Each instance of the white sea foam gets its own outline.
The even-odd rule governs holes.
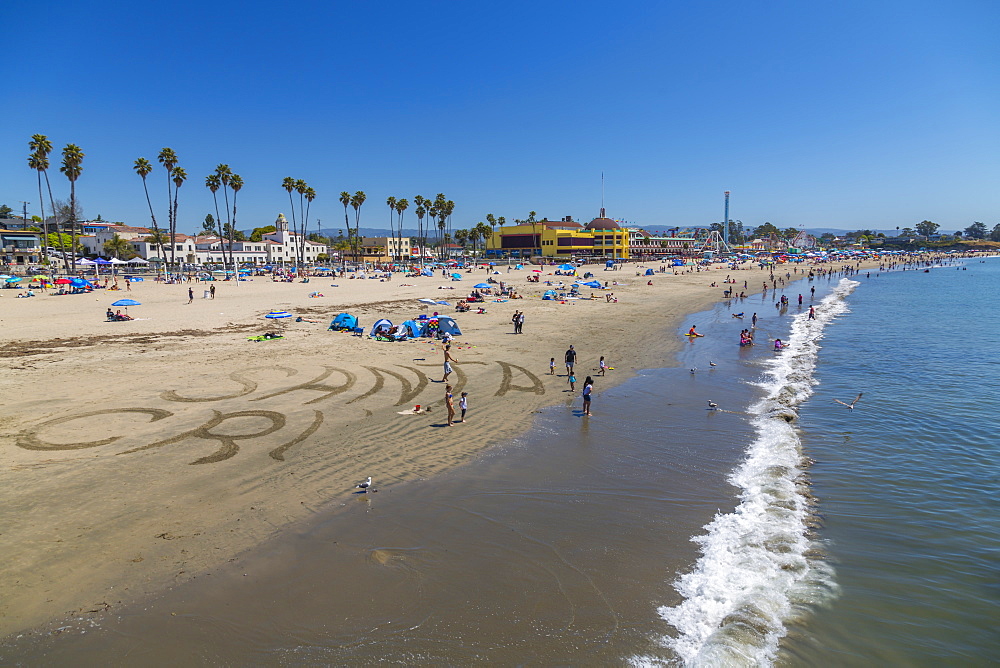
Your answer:
[[[829,599],[837,593],[832,569],[812,555],[816,546],[808,536],[810,498],[802,476],[800,441],[794,424],[797,408],[812,392],[819,342],[828,323],[848,310],[844,299],[859,283],[844,278],[817,308],[815,321],[805,313],[794,316],[787,349],[765,363],[764,398],[749,408],[756,433],[743,461],[728,478],[740,491],[740,503],[732,513],[717,515],[693,541],[700,545],[702,554],[691,572],[681,575],[673,585],[685,599],[675,607],[660,607],[659,613],[678,633],[662,640],[686,666],[724,666],[769,665],[775,660],[780,639],[786,634],[786,623],[809,610],[810,604]],[[637,664],[656,662],[638,657],[632,661]]]

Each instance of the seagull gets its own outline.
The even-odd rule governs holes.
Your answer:
[[[710,367],[714,367],[718,365],[715,362],[711,361],[709,363]]]
[[[715,410],[718,406],[718,404],[710,400],[709,399],[708,404],[710,410]]]
[[[697,372],[697,368],[695,367],[696,368],[691,368],[690,371],[691,374],[695,374]]]
[[[361,482],[356,485],[355,488],[367,491],[370,486],[371,486],[372,482],[372,478],[369,476],[366,481]]]
[[[859,392],[856,398],[849,404],[836,399],[834,399],[834,402],[838,403],[847,407],[851,410],[853,410],[855,405],[860,399],[864,393]]]

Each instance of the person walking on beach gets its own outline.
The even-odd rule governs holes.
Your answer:
[[[188,291],[189,301],[186,303],[190,304],[193,303],[194,293],[193,288],[189,287]]]
[[[565,354],[565,362],[567,373],[572,376],[577,356],[576,352],[573,345],[570,345],[568,349]]]
[[[601,356],[599,363],[599,375],[604,376],[606,372],[607,368],[607,364],[604,356]]]
[[[756,329],[756,326],[758,318],[756,313],[753,313],[752,319],[751,322],[751,326]]]
[[[511,321],[513,325],[515,334],[519,333],[519,318],[520,312],[516,309],[513,315]]]
[[[445,400],[448,417],[447,418],[447,424],[449,427],[453,425],[455,414],[452,386],[449,383],[446,387]]]
[[[518,334],[523,333],[523,327],[525,319],[524,312],[519,312],[518,317],[516,328]]]
[[[549,374],[551,375],[555,375],[555,359],[553,356],[550,360],[549,368],[550,370]]]
[[[468,406],[468,393],[463,391],[461,394],[459,402],[459,408],[461,411],[461,419],[458,421],[464,424],[465,420],[466,413]]]
[[[126,291],[129,292],[131,291],[131,282],[130,278],[126,277],[124,280],[126,287]]]
[[[575,387],[576,379],[575,374],[571,372],[568,376],[568,382],[570,386],[570,392],[575,392]]]
[[[216,286],[214,284],[210,286],[210,293],[211,299],[215,299],[216,290]]]
[[[582,391],[583,399],[583,414],[587,416],[591,416],[591,403],[593,388],[593,380],[589,375],[584,382],[583,393]]]
[[[449,376],[453,371],[451,362],[458,362],[450,353],[450,345],[446,345],[444,349],[444,360],[443,367],[444,375],[441,382],[447,382]]]

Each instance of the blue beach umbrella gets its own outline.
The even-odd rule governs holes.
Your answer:
[[[90,281],[80,278],[70,278],[70,284],[74,287],[86,287],[91,285]]]
[[[479,283],[474,286],[474,288],[479,289],[489,289],[493,286],[487,283]]]
[[[568,264],[562,264],[557,267],[559,270],[564,271],[575,271],[576,267],[572,265]]]
[[[452,279],[457,280],[461,280],[461,275],[457,273],[452,273],[451,276]]]
[[[11,276],[5,279],[7,283],[14,283],[18,282],[22,280],[22,278],[17,276]]]
[[[129,306],[134,306],[141,305],[141,303],[135,300],[126,298],[118,300],[112,303],[112,305],[117,307],[122,306],[126,307]]]

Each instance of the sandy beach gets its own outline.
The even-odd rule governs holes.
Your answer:
[[[0,297],[3,373],[3,514],[0,631],[4,636],[73,613],[105,610],[203,574],[311,515],[341,507],[357,481],[374,475],[376,488],[428,477],[463,463],[492,444],[526,430],[536,409],[568,398],[562,354],[571,343],[579,350],[578,379],[596,371],[601,354],[612,368],[602,386],[625,380],[632,370],[664,365],[681,341],[666,335],[683,317],[722,297],[725,274],[759,284],[764,271],[719,269],[679,275],[636,276],[636,264],[619,271],[596,272],[619,300],[609,304],[603,295],[564,303],[540,300],[545,283],[528,283],[529,269],[493,276],[517,286],[524,299],[484,304],[488,312],[455,314],[453,306],[424,307],[418,298],[447,299],[452,303],[488,276],[482,268],[456,282],[441,278],[374,280],[314,279],[310,284],[273,282],[268,278],[218,283],[216,300],[203,298],[204,284],[133,283],[131,291],[18,299],[8,290]],[[455,317],[465,334],[454,342],[454,392],[469,392],[468,422],[447,428],[440,342],[425,340],[388,343],[326,330],[331,319],[343,310],[356,314],[366,329],[380,316],[397,322],[436,310]],[[129,309],[135,321],[105,322],[105,308],[124,296],[142,303]],[[271,309],[282,309],[316,322],[264,319]],[[525,311],[524,334],[514,335],[510,320],[515,309]],[[252,343],[246,337],[279,330],[284,339]],[[550,357],[557,358],[557,375],[548,375]],[[416,403],[432,410],[413,415]],[[188,286],[196,293],[188,305]]]

